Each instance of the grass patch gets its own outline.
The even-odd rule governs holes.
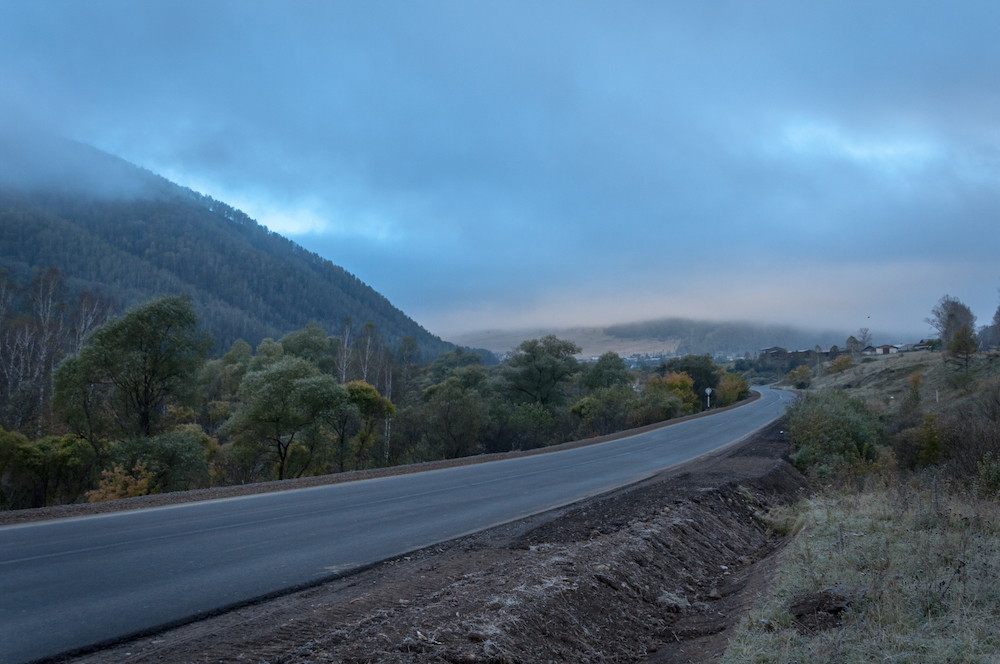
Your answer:
[[[871,486],[857,493],[833,492],[769,512],[766,518],[779,532],[798,532],[783,554],[784,560],[771,596],[742,621],[723,660],[726,664],[776,662],[1000,662],[1000,523],[1000,505],[969,493],[953,492],[928,473],[908,480]],[[788,607],[799,597],[827,589],[849,600],[849,606],[836,616],[838,625],[822,629],[803,626],[810,621],[793,616]]]

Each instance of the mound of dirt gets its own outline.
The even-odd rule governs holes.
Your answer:
[[[756,515],[769,505],[793,500],[806,490],[804,478],[786,461],[787,443],[776,424],[739,446],[689,463],[638,484],[558,510],[416,552],[332,582],[77,658],[75,662],[264,662],[295,664],[322,662],[607,662],[638,661],[661,662],[713,661],[724,650],[729,630],[767,588],[773,562],[769,557],[783,542],[760,523]]]

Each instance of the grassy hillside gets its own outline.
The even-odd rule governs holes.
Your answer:
[[[278,337],[313,320],[332,334],[338,333],[346,316],[359,326],[371,320],[393,345],[408,334],[416,338],[426,358],[454,348],[413,321],[376,291],[340,267],[260,225],[238,210],[176,185],[115,158],[82,146],[63,147],[70,165],[49,173],[37,161],[26,163],[32,179],[11,167],[12,154],[0,158],[0,266],[9,270],[16,281],[28,284],[36,270],[55,266],[64,272],[71,290],[100,288],[126,308],[161,293],[188,293],[194,298],[199,315],[221,349],[239,337],[254,345],[266,337]]]
[[[1000,640],[996,627],[1000,598],[994,574],[1000,559],[1000,354],[979,352],[967,366],[941,353],[897,354],[857,364],[843,372],[818,376],[806,396],[791,408],[784,424],[797,465],[808,473],[817,491],[811,499],[760,516],[779,532],[794,535],[781,558],[776,583],[757,608],[743,619],[722,661],[730,664],[760,662],[995,662]]]
[[[812,380],[811,389],[833,388],[841,390],[887,413],[903,407],[912,390],[909,380],[914,373],[919,373],[921,378],[918,390],[920,397],[920,409],[925,412],[939,413],[959,407],[978,393],[980,387],[1000,377],[1000,355],[992,353],[978,353],[972,361],[968,375],[949,359],[946,352],[915,352],[897,354],[864,360],[841,373],[828,373]]]

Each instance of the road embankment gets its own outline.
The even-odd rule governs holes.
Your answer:
[[[769,506],[794,500],[808,490],[805,480],[787,461],[788,445],[776,422],[741,443],[697,459],[636,484],[573,505],[424,549],[320,586],[253,605],[72,660],[78,662],[266,661],[299,664],[310,662],[424,662],[645,661],[656,662],[714,661],[724,649],[730,630],[766,590],[781,540],[757,518]]]

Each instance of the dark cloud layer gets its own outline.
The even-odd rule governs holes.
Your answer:
[[[92,144],[228,202],[357,273],[430,328],[443,333],[486,327],[598,323],[675,315],[762,320],[850,329],[873,316],[874,327],[920,333],[929,308],[946,291],[967,301],[982,318],[990,318],[996,303],[1000,158],[999,11],[992,2],[946,7],[930,3],[468,3],[464,2],[292,3],[14,3],[6,3],[0,23],[0,118],[9,128],[31,123]]]

